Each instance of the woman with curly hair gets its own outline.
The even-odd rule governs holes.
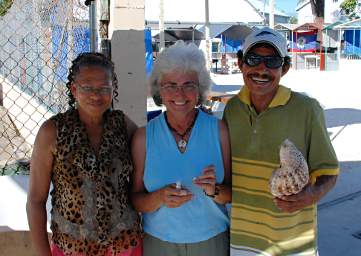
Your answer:
[[[145,234],[143,242],[144,256],[229,256],[229,222],[225,204],[231,201],[230,150],[227,127],[224,122],[202,111],[200,107],[205,100],[210,84],[210,77],[206,67],[203,53],[193,44],[187,45],[181,41],[163,51],[158,55],[150,78],[151,92],[156,104],[165,106],[166,111],[149,122],[146,127],[138,129],[134,136],[132,144],[132,154],[135,167],[133,178],[132,202],[137,210],[142,213]]]
[[[57,114],[45,122],[41,127],[37,135],[31,160],[30,183],[27,206],[28,217],[31,234],[35,249],[40,256],[55,255],[59,256],[68,255],[80,256],[91,255],[99,255],[136,256],[141,255],[141,235],[140,220],[138,215],[131,205],[129,199],[129,176],[133,169],[128,144],[136,128],[135,124],[120,110],[111,110],[113,96],[116,96],[117,80],[113,63],[100,53],[83,53],[74,60],[70,69],[67,84],[69,103],[70,108],[64,113]],[[46,210],[46,203],[51,182],[53,186],[51,193],[52,201],[51,224],[52,238],[49,244],[46,226],[47,221]]]

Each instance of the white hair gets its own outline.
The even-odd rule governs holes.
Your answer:
[[[210,87],[210,83],[211,79],[208,71],[206,65],[205,57],[203,53],[194,43],[186,44],[182,41],[177,41],[175,44],[165,49],[157,55],[149,81],[150,85],[150,91],[155,103],[159,106],[162,104],[159,92],[159,87],[163,76],[174,71],[177,71],[186,73],[191,72],[195,72],[198,78],[199,92],[199,100],[198,104],[202,103],[206,100],[206,96],[208,91]]]

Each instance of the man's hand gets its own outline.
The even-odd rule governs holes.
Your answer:
[[[315,192],[313,186],[314,185],[308,184],[302,191],[297,194],[288,196],[283,196],[280,198],[274,198],[274,202],[278,208],[282,211],[290,213],[300,210],[308,206],[312,205],[319,200],[316,199]]]
[[[299,193],[294,195],[288,196],[284,196],[280,198],[274,198],[274,202],[278,208],[282,211],[290,213],[300,210],[308,206],[315,204],[335,185],[338,176],[328,175],[324,175],[319,177],[318,177],[315,184],[309,184]]]

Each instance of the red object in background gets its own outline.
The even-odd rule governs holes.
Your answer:
[[[325,55],[326,53],[321,52],[320,55],[320,70],[323,71],[325,70],[325,60],[326,62]]]

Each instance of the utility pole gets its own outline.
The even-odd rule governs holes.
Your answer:
[[[266,1],[268,0],[264,0],[263,3],[263,25],[266,25],[267,24],[266,15]]]
[[[96,44],[97,32],[97,9],[95,0],[85,1],[87,2],[90,4],[89,8],[89,12],[90,30],[90,48],[91,52],[97,52],[97,48],[98,48]],[[72,7],[73,5],[71,4],[70,6]]]
[[[164,27],[164,0],[160,0],[159,3],[159,52],[160,52],[165,48],[165,44]]]
[[[269,27],[273,29],[275,24],[274,23],[274,10],[275,0],[269,0]]]
[[[209,69],[210,71],[212,62],[211,57],[211,50],[210,33],[209,14],[209,0],[205,0],[205,30],[206,48],[206,64],[208,69]]]

